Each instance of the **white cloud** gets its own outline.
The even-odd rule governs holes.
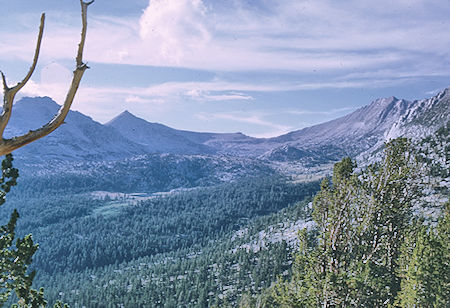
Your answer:
[[[230,92],[223,94],[211,94],[210,91],[207,91],[195,89],[191,89],[186,92],[185,95],[195,100],[202,101],[218,101],[241,100],[251,100],[255,99],[252,96],[237,92]]]
[[[319,111],[315,110],[316,111],[310,110],[297,110],[299,109],[293,110],[288,110],[287,112],[288,114],[297,115],[324,115],[328,116],[333,115],[344,113],[344,112],[347,113],[354,110],[356,108],[354,107],[344,107],[340,108],[336,108],[328,110],[323,110]]]
[[[202,121],[211,121],[224,120],[234,122],[249,124],[253,126],[258,126],[260,131],[266,131],[258,134],[252,134],[252,136],[262,138],[278,136],[286,133],[292,131],[293,127],[272,122],[264,119],[267,114],[254,112],[250,113],[241,113],[230,112],[228,113],[200,113],[195,116]]]
[[[197,46],[207,44],[210,39],[210,34],[206,24],[206,8],[201,0],[151,0],[140,19],[140,36],[143,42],[146,47],[150,46],[154,47],[161,58],[171,63],[179,63],[185,57],[185,51],[190,51],[195,50]]]
[[[212,70],[238,71],[245,70],[288,70],[309,73],[313,70],[342,72],[369,71],[398,66],[407,74],[414,75],[418,68],[416,64],[435,56],[439,63],[449,63],[450,37],[442,30],[450,26],[450,21],[445,14],[449,9],[435,1],[428,5],[421,1],[401,1],[393,3],[388,1],[350,1],[345,5],[328,0],[308,1],[258,1],[245,6],[240,1],[228,2],[219,9],[203,0],[151,0],[139,19],[133,20],[123,20],[119,18],[90,16],[86,55],[86,59],[97,62],[161,66],[173,66]],[[43,53],[48,59],[73,58],[79,34],[79,28],[60,27],[50,24],[47,30]],[[30,48],[30,39],[15,39],[6,33],[0,33],[0,41],[8,42],[0,56],[7,54],[11,57],[13,52]],[[264,11],[256,8],[263,5]],[[426,73],[433,72],[431,67]]]
[[[248,100],[253,100],[252,96],[241,92],[274,92],[291,91],[308,90],[327,89],[362,88],[374,88],[382,86],[391,85],[400,82],[393,79],[381,78],[372,80],[367,78],[347,81],[336,80],[311,82],[288,81],[268,82],[253,81],[239,82],[235,82],[216,79],[211,81],[201,82],[192,81],[184,82],[167,82],[140,88],[133,88],[133,90],[144,95],[165,97],[176,96],[187,96],[191,98],[206,99],[211,98],[212,102],[218,98],[222,98]],[[207,93],[217,93],[220,92],[227,92],[227,94],[215,94],[211,95]]]
[[[74,109],[91,115],[99,121],[104,121],[108,120],[125,109],[131,110],[136,109],[144,110],[148,108],[154,113],[160,114],[168,112],[174,108],[175,104],[186,104],[188,100],[202,103],[224,101],[251,101],[255,98],[247,92],[275,92],[322,89],[327,88],[348,88],[363,87],[368,88],[395,84],[396,80],[377,80],[337,81],[310,83],[306,83],[287,81],[265,83],[259,82],[232,82],[215,79],[207,82],[169,82],[141,87],[116,86],[94,87],[82,84],[75,99]],[[69,70],[55,62],[43,68],[41,81],[37,82],[31,79],[22,91],[20,95],[33,96],[49,96],[59,103],[63,103],[70,84],[68,77]],[[342,110],[332,110],[328,112],[338,112]],[[253,118],[254,125],[257,121]]]
[[[129,94],[131,95],[129,95],[125,97],[125,101],[126,103],[139,104],[147,104],[156,103],[163,104],[164,102],[164,100],[160,99],[150,99],[135,95]]]
[[[32,80],[29,80],[25,87],[19,92],[20,96],[28,96],[32,97],[37,96],[49,96],[59,104],[63,104],[69,88],[69,84],[59,83],[42,83],[36,82]]]

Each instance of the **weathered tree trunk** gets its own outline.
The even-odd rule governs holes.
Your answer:
[[[82,26],[81,37],[76,58],[76,67],[73,73],[72,81],[64,102],[60,109],[53,119],[41,127],[35,130],[31,130],[26,134],[8,139],[3,137],[6,128],[11,117],[15,95],[22,89],[31,77],[35,69],[40,51],[43,34],[45,19],[45,14],[42,14],[40,24],[38,38],[34,56],[33,62],[27,74],[23,80],[13,87],[8,87],[4,73],[1,73],[3,84],[3,110],[0,116],[0,156],[8,154],[17,149],[49,134],[65,122],[64,121],[69,111],[85,70],[89,67],[83,61],[83,52],[85,43],[87,27],[87,7],[95,1],[86,2],[80,0],[82,14]]]

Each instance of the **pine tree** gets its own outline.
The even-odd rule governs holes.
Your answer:
[[[363,231],[359,239],[358,245],[360,252],[360,261],[355,264],[355,300],[357,305],[382,307],[392,305],[400,289],[400,277],[398,273],[398,264],[400,253],[400,247],[405,239],[408,223],[411,218],[411,210],[414,203],[420,199],[419,170],[409,142],[404,138],[399,138],[387,143],[384,152],[384,159],[379,163],[371,165],[361,176],[365,194],[364,203],[364,210],[368,213],[366,222],[360,225]]]
[[[18,238],[15,243],[15,231],[17,220],[19,216],[18,210],[14,210],[9,221],[6,225],[0,227],[0,305],[4,304],[14,291],[18,301],[18,306],[23,307],[36,307],[45,306],[46,302],[43,297],[43,288],[38,291],[31,288],[35,272],[27,273],[28,267],[32,261],[32,257],[39,246],[33,243],[32,235],[28,235],[23,238]],[[6,194],[10,191],[11,187],[16,185],[19,174],[17,169],[12,166],[13,157],[9,153],[2,162],[2,176],[0,179],[0,205],[6,201]]]
[[[318,235],[316,242],[309,240],[305,230],[301,234],[301,246],[293,267],[293,275],[290,282],[279,282],[273,289],[276,300],[283,307],[348,307],[352,306],[375,307],[386,307],[392,305],[400,289],[401,278],[398,273],[398,266],[401,244],[404,240],[413,202],[420,197],[417,180],[417,170],[407,139],[396,139],[385,145],[384,159],[380,163],[372,165],[362,173],[355,172],[356,164],[349,158],[345,158],[334,166],[331,184],[327,178],[322,182],[321,190],[316,196],[313,203],[313,218],[317,226]]]
[[[402,247],[401,261],[400,265],[401,287],[396,303],[400,307],[447,307],[450,303],[450,203],[447,202],[444,214],[436,228],[426,225],[421,221],[415,222],[415,228],[413,228]]]

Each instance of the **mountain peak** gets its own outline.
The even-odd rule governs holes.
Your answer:
[[[442,98],[446,96],[450,96],[450,87],[447,87],[436,95],[438,98]]]
[[[130,115],[135,116],[127,110],[126,110],[124,111],[119,115]]]
[[[379,105],[384,105],[386,106],[392,103],[399,101],[399,99],[398,98],[394,96],[389,96],[391,97],[379,98],[377,99],[372,102],[372,104]]]
[[[32,105],[36,107],[45,106],[50,108],[61,107],[54,100],[47,96],[42,96],[44,97],[23,97],[14,104],[18,106],[25,105]]]
[[[124,111],[117,116],[118,117],[124,117],[137,118],[137,116],[136,116],[127,110]]]
[[[142,121],[146,121],[136,116],[127,110],[125,110],[112,119],[106,123],[104,124],[106,125],[110,125],[114,123],[120,122],[120,123],[132,121],[135,122],[138,120]]]
[[[145,153],[206,154],[220,154],[255,157],[268,153],[264,158],[272,158],[281,161],[300,160],[308,164],[338,160],[344,155],[355,155],[373,149],[392,136],[422,136],[448,120],[448,102],[450,98],[450,88],[446,88],[431,98],[412,102],[392,96],[375,100],[370,105],[362,107],[347,115],[328,122],[309,127],[274,138],[261,139],[249,137],[240,132],[219,134],[215,133],[199,133],[174,129],[162,124],[149,122],[132,114],[129,110],[125,110],[107,123],[102,125],[76,111],[69,111],[67,124],[48,138],[41,140],[45,145],[43,153],[61,153],[68,157],[120,157]],[[17,103],[7,130],[8,138],[19,135],[40,127],[52,119],[57,112],[60,106],[49,97],[21,98]],[[35,155],[36,147],[41,143],[26,147],[31,155]],[[111,140],[122,139],[116,146]],[[80,153],[78,144],[85,145]]]
[[[43,123],[39,125],[41,125],[45,123],[50,120],[57,113],[61,106],[49,97],[23,97],[14,104],[13,111],[12,120],[18,116],[23,118],[28,123],[32,124]]]

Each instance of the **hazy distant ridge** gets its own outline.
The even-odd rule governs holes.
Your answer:
[[[375,100],[370,104],[340,118],[272,138],[253,138],[240,133],[201,133],[174,129],[162,124],[149,122],[125,111],[107,123],[103,125],[77,111],[70,111],[65,124],[52,134],[18,151],[17,155],[27,160],[86,160],[118,160],[139,155],[160,153],[184,155],[221,155],[255,157],[271,161],[299,161],[311,166],[340,159],[344,155],[356,156],[362,153],[369,152],[380,146],[385,140],[399,136],[422,137],[430,133],[450,120],[450,90],[448,88],[431,98],[422,100],[409,101],[392,97]],[[58,105],[48,97],[22,98],[16,103],[11,121],[7,131],[7,136],[21,134],[38,127],[49,120],[58,111]]]

